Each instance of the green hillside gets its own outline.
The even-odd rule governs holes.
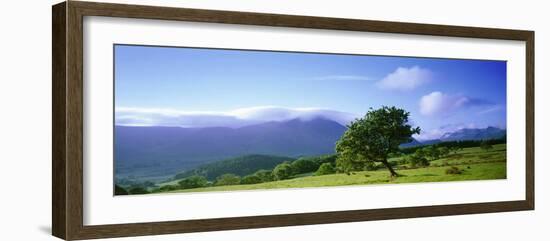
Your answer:
[[[413,168],[397,167],[397,170],[401,176],[396,178],[390,178],[388,174],[387,170],[381,169],[373,171],[366,171],[354,172],[349,175],[344,173],[340,173],[328,175],[316,176],[311,174],[297,176],[291,179],[253,184],[247,184],[205,187],[199,188],[174,190],[170,192],[197,192],[220,191],[252,190],[259,189],[293,188],[312,187],[323,187],[347,185],[359,185],[378,184],[401,183],[435,182],[454,181],[483,180],[506,179],[506,144],[500,144],[495,146],[491,151],[484,151],[478,147],[466,148],[450,156],[433,161],[429,167]],[[459,172],[454,174],[447,173],[449,169],[453,169],[454,166]]]
[[[264,169],[268,170],[272,169],[277,165],[286,161],[293,161],[295,158],[267,155],[247,155],[244,156],[228,159],[203,165],[191,170],[178,174],[174,178],[174,180],[180,179],[196,175],[203,176],[210,180],[215,180],[218,176],[229,173],[241,176],[252,174],[258,170]]]
[[[460,165],[456,167],[464,169],[470,166],[470,169],[464,171],[464,173],[459,175],[453,175],[445,174],[446,167],[434,167],[414,169],[401,171],[399,174],[406,175],[390,181],[386,170],[358,172],[350,175],[344,174],[337,174],[318,176],[310,176],[278,181],[264,183],[245,185],[218,186],[190,189],[182,189],[171,192],[199,192],[222,191],[254,190],[259,189],[294,188],[317,187],[322,187],[354,185],[412,183],[429,182],[457,181],[506,179],[506,164],[502,162],[500,163],[490,163],[471,165]]]

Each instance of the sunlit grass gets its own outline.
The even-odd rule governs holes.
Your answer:
[[[355,172],[348,175],[343,173],[337,174],[319,176],[315,176],[311,173],[298,176],[291,179],[256,184],[223,186],[218,186],[190,189],[177,190],[171,192],[196,192],[219,191],[251,190],[264,189],[289,188],[322,187],[354,185],[410,183],[437,182],[479,180],[506,179],[506,144],[495,145],[491,151],[484,151],[479,148],[466,148],[445,158],[433,161],[429,167],[410,169],[397,168],[397,172],[402,176],[395,178],[391,178],[388,171],[384,169],[380,169],[375,171],[367,171]],[[452,166],[455,166],[462,170],[462,174],[446,174],[446,170]],[[176,184],[177,181],[163,184]]]

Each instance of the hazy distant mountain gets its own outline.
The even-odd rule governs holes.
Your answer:
[[[425,140],[420,141],[415,139],[414,138],[412,142],[400,145],[402,148],[411,147],[436,144],[440,142],[451,141],[477,140],[497,139],[502,138],[506,136],[506,130],[494,127],[488,127],[486,128],[477,129],[475,128],[467,128],[458,130],[454,132],[448,132],[441,136],[439,139]]]
[[[237,128],[220,127],[198,128],[163,127],[137,127],[115,126],[115,158],[117,177],[129,177],[166,176],[190,169],[205,163],[240,156],[252,154],[272,155],[293,157],[326,154],[334,153],[335,143],[345,131],[345,127],[335,121],[319,118],[305,121],[297,119],[281,122],[269,122]]]
[[[506,134],[506,130],[501,129],[494,127],[488,127],[484,129],[480,129],[468,128],[462,129],[455,132],[445,133],[439,140],[445,141],[468,140],[477,140],[496,139],[504,137]]]
[[[413,138],[412,137],[412,141],[407,143],[404,143],[400,145],[401,148],[405,148],[419,146],[424,145],[423,143]]]

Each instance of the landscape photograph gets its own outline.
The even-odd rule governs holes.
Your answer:
[[[131,45],[115,44],[114,49],[114,112],[113,129],[114,195],[130,195],[333,187],[341,186],[464,181],[482,181],[507,179],[506,149],[506,61],[321,53]]]

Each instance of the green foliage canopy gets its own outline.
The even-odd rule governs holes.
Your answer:
[[[422,155],[418,155],[415,153],[410,155],[407,158],[407,160],[411,167],[425,167],[430,165],[430,163],[428,159],[424,156]]]
[[[142,187],[135,187],[131,188],[128,192],[131,194],[148,194],[149,192],[148,190]]]
[[[228,174],[224,174],[220,176],[216,179],[215,185],[218,186],[231,185],[235,185],[240,184],[241,180],[241,178],[237,175],[229,173]]]
[[[127,190],[122,187],[121,187],[117,185],[115,185],[115,195],[127,195],[129,194]]]
[[[292,162],[291,165],[294,173],[297,174],[313,172],[317,170],[318,169],[320,164],[312,159],[308,158],[301,158]]]
[[[437,148],[439,149],[439,154],[440,152],[441,157],[445,157],[449,155],[451,150],[450,149],[450,148],[444,146],[442,147]]]
[[[354,161],[358,162],[363,161],[380,162],[386,166],[393,177],[398,175],[389,164],[387,160],[390,153],[394,153],[399,151],[399,145],[403,143],[407,143],[411,141],[412,135],[420,133],[420,127],[413,128],[409,123],[409,112],[399,108],[383,106],[382,108],[368,111],[363,118],[357,119],[348,125],[348,129],[336,144],[336,150],[341,160],[350,162]]]
[[[374,162],[368,162],[364,160],[360,159],[340,158],[339,157],[336,161],[336,169],[340,172],[348,173],[356,171],[368,170],[368,168],[371,168],[371,170],[375,170],[375,166]]]
[[[184,172],[177,174],[173,179],[180,179],[195,175],[203,176],[212,181],[216,180],[217,177],[227,173],[232,173],[236,175],[243,176],[252,174],[258,170],[263,169],[272,169],[277,165],[286,161],[293,161],[294,159],[289,157],[265,155],[244,155],[246,156],[241,156],[205,164]]]
[[[262,182],[269,182],[274,180],[274,178],[272,172],[273,171],[267,170],[259,170],[254,173],[254,176],[257,176],[261,181]]]
[[[185,189],[195,188],[204,187],[208,185],[208,181],[205,177],[197,175],[193,175],[193,176],[188,177],[178,182],[180,188]]]
[[[334,174],[335,172],[335,170],[332,164],[330,163],[323,163],[318,169],[315,174],[316,175],[318,176],[323,175]]]
[[[287,161],[276,166],[273,170],[273,175],[276,180],[283,180],[288,179],[293,175],[293,171],[292,167]]]
[[[431,160],[429,161],[433,161],[436,160],[440,158],[441,154],[439,150],[436,146],[432,145],[425,148],[424,147],[426,155],[425,156]]]
[[[158,188],[159,191],[164,192],[178,190],[179,188],[179,186],[175,185],[165,185]]]
[[[262,181],[263,180],[259,177],[255,175],[248,175],[242,178],[240,183],[243,184],[252,184],[261,183]]]
[[[494,147],[487,141],[482,141],[480,144],[480,148],[486,151],[488,151],[492,149]]]

